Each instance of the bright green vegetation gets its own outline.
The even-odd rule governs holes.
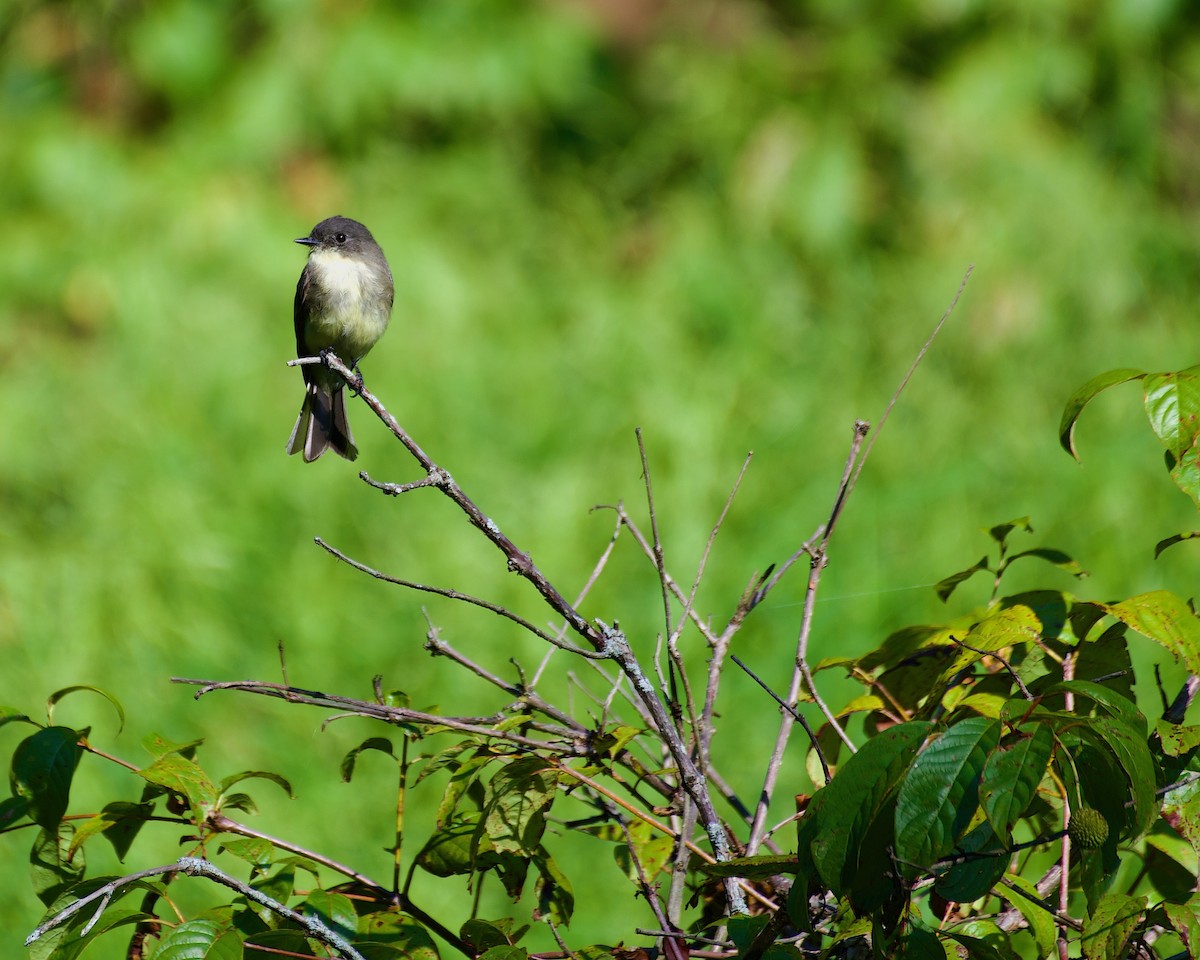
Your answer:
[[[0,701],[31,711],[47,692],[70,683],[97,683],[124,702],[133,727],[181,741],[204,735],[234,770],[270,766],[296,784],[299,801],[263,796],[264,818],[288,818],[298,841],[385,875],[392,771],[364,766],[352,789],[336,782],[338,758],[373,729],[358,720],[315,736],[319,715],[216,694],[196,704],[169,676],[277,679],[281,641],[292,683],[366,696],[375,672],[423,706],[471,697],[451,668],[424,655],[422,599],[358,576],[311,545],[315,534],[385,572],[482,594],[539,621],[547,615],[439,497],[386,500],[354,478],[415,479],[409,460],[357,404],[350,410],[362,456],[354,467],[329,458],[307,468],[282,450],[302,395],[292,357],[291,295],[304,253],[289,242],[334,212],[364,220],[389,254],[398,289],[392,329],[363,365],[368,382],[415,437],[565,589],[582,587],[613,526],[594,503],[644,504],[633,427],[645,429],[668,564],[686,582],[746,451],[756,456],[712,561],[698,606],[726,616],[753,572],[788,557],[827,515],[856,417],[875,420],[971,262],[977,267],[959,308],[881,436],[835,540],[813,639],[815,654],[862,655],[898,626],[945,616],[929,586],[984,547],[978,527],[1031,514],[1039,540],[1072,552],[1093,576],[1059,586],[1103,599],[1164,587],[1189,595],[1199,561],[1186,544],[1152,562],[1150,545],[1191,525],[1194,508],[1151,467],[1156,447],[1128,396],[1098,400],[1078,434],[1082,470],[1058,449],[1054,425],[1069,393],[1101,369],[1179,370],[1195,361],[1200,297],[1200,42],[1174,3],[694,3],[618,26],[579,3],[324,3],[216,0],[14,2],[0,18],[0,409],[5,410],[0,478]],[[657,584],[631,543],[621,545],[585,610],[651,644],[662,614]],[[429,598],[428,613],[457,645],[498,671],[515,655],[532,666],[542,650],[486,615]],[[800,613],[780,592],[744,633],[740,655],[773,684],[786,682]],[[27,892],[20,835],[1,839],[0,930],[26,931],[40,911]],[[728,725],[714,748],[727,778],[755,792],[769,741],[739,739]],[[77,697],[61,723],[94,725],[115,752],[141,764],[141,747]],[[731,677],[728,716],[774,710],[750,682]]]

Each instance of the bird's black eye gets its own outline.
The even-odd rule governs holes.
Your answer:
[[[338,232],[335,236],[335,240],[338,245],[342,245],[347,241],[347,237],[343,232]]]

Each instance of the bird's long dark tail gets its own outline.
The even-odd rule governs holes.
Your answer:
[[[347,460],[355,460],[358,454],[349,425],[345,409],[344,390],[340,385],[330,393],[317,383],[308,383],[305,398],[286,449],[289,455],[303,452],[305,462],[312,462],[324,454],[327,449],[331,449]]]

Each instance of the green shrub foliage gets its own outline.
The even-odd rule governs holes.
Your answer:
[[[411,445],[428,478],[399,495],[436,487],[452,499],[566,621],[557,635],[519,620],[533,634],[620,673],[631,684],[622,708],[597,700],[581,710],[542,699],[531,682],[493,677],[446,644],[431,627],[427,647],[513,695],[509,707],[492,716],[451,716],[414,709],[407,695],[381,689],[368,702],[277,684],[240,683],[213,696],[261,694],[371,718],[382,728],[345,755],[341,773],[348,782],[367,756],[383,755],[399,770],[397,826],[390,882],[249,826],[262,784],[291,793],[287,780],[261,769],[215,779],[196,744],[146,736],[147,764],[119,760],[94,742],[90,731],[54,723],[61,699],[106,693],[81,685],[51,695],[44,724],[17,708],[2,708],[0,724],[34,727],[10,752],[11,796],[0,804],[0,822],[14,860],[24,837],[34,890],[47,912],[30,939],[32,957],[72,958],[97,939],[127,938],[129,956],[234,958],[257,949],[347,957],[528,956],[530,930],[545,927],[575,957],[625,956],[641,947],[569,943],[572,919],[591,905],[575,901],[571,876],[602,868],[644,918],[647,943],[672,956],[716,950],[737,956],[1040,957],[1066,948],[1089,958],[1184,955],[1200,930],[1196,851],[1200,849],[1200,728],[1184,722],[1200,671],[1200,622],[1187,602],[1164,590],[1105,602],[1050,588],[1003,591],[1015,563],[1085,576],[1076,561],[1054,548],[1018,548],[1033,531],[1027,517],[990,527],[991,553],[936,585],[942,600],[956,604],[967,581],[990,579],[988,601],[940,623],[905,626],[863,656],[806,664],[801,640],[799,716],[824,720],[769,765],[806,765],[817,789],[800,797],[793,827],[767,838],[758,817],[735,798],[755,788],[718,788],[706,748],[720,714],[699,704],[701,689],[714,698],[728,642],[784,570],[755,576],[724,631],[693,617],[690,630],[708,641],[707,681],[695,682],[677,644],[693,611],[663,567],[662,553],[621,508],[622,525],[640,541],[667,599],[667,653],[648,679],[621,627],[583,618],[437,465]],[[1105,386],[1141,378],[1154,431],[1168,443],[1170,476],[1190,494],[1199,409],[1186,372],[1154,376],[1121,370],[1090,382],[1068,404],[1061,431],[1065,447],[1087,401]],[[147,830],[177,832],[185,854],[174,864],[90,877],[86,852],[104,841],[126,862]],[[138,802],[109,802],[93,812],[73,811],[72,790],[99,762],[120,764],[143,785]],[[1140,665],[1154,643],[1185,668],[1188,678],[1179,691],[1161,689],[1161,713],[1149,719],[1134,694],[1157,683]],[[443,784],[433,829],[418,850],[405,845],[404,797]],[[413,896],[412,878],[421,873],[457,883],[470,914]],[[232,894],[189,916],[175,904],[178,885],[204,879]],[[524,919],[484,917],[471,897],[485,882],[500,885]],[[847,703],[831,710],[820,696],[821,680],[836,670],[862,687]],[[606,856],[600,868],[559,853],[564,833],[581,833]],[[811,587],[819,577],[830,524],[796,556],[809,555]],[[725,813],[715,814],[711,796],[723,796]]]

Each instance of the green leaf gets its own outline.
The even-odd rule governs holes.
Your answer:
[[[920,752],[900,787],[896,813],[896,856],[907,873],[914,876],[950,852],[969,824],[978,805],[979,784],[987,757],[999,743],[1001,724],[984,717],[972,717],[953,725]]]
[[[358,758],[361,753],[368,750],[381,752],[391,757],[398,762],[392,743],[387,738],[379,737],[373,737],[364,741],[346,754],[341,763],[341,775],[343,782],[351,782],[355,766]]]
[[[572,887],[568,879],[558,866],[553,857],[543,848],[534,862],[539,874],[535,886],[535,896],[537,903],[534,919],[549,918],[551,922],[564,926],[569,925],[572,917],[575,903]]]
[[[1076,391],[1068,400],[1061,418],[1059,428],[1060,445],[1078,461],[1079,458],[1074,446],[1074,431],[1076,423],[1084,408],[1096,395],[1108,388],[1147,376],[1144,372],[1128,368],[1109,371],[1091,379]]]
[[[26,715],[25,713],[14,707],[6,706],[0,706],[0,727],[13,722],[20,722],[27,723],[34,726],[39,726]]]
[[[1084,579],[1089,575],[1087,570],[1069,555],[1060,550],[1049,548],[1034,548],[1008,556],[1007,567],[1018,559],[1029,558],[1041,559],[1078,579]]]
[[[511,946],[512,942],[503,923],[478,919],[473,919],[465,922],[460,929],[460,937],[478,952],[482,953],[499,946]]]
[[[1107,612],[1139,633],[1158,643],[1183,662],[1190,673],[1200,673],[1200,623],[1184,601],[1169,591],[1160,590],[1142,594],[1116,604],[1096,604]]]
[[[1148,722],[1133,701],[1110,688],[1090,681],[1073,680],[1060,682],[1047,687],[1042,693],[1045,699],[1059,693],[1069,692],[1092,701],[1103,708],[1106,713],[1139,733],[1145,738],[1148,734]],[[1081,713],[1077,705],[1074,711]]]
[[[154,954],[155,960],[243,960],[243,942],[239,933],[211,920],[195,919],[178,925],[165,934]]]
[[[967,831],[955,846],[955,853],[986,854],[955,863],[950,869],[938,877],[934,888],[945,900],[970,903],[986,895],[1004,875],[1008,867],[1010,855],[998,845],[997,839],[991,825],[986,818],[980,817],[977,824]]]
[[[947,960],[949,955],[942,943],[933,932],[915,926],[894,946],[897,951],[894,955],[897,960]]]
[[[1183,904],[1166,902],[1161,905],[1172,926],[1179,935],[1188,951],[1188,956],[1196,956],[1200,946],[1200,895],[1194,895]]]
[[[40,830],[34,840],[30,852],[30,876],[35,894],[45,904],[53,903],[66,890],[79,883],[84,877],[86,866],[84,853],[73,844],[74,828],[70,823],[61,823],[54,831]]]
[[[479,830],[486,835],[497,852],[531,856],[538,849],[545,826],[545,815],[556,796],[557,778],[546,762],[536,757],[523,757],[504,764],[487,783],[483,816]]]
[[[244,771],[222,779],[219,786],[219,791],[222,796],[226,795],[232,786],[249,779],[262,779],[275,784],[281,788],[290,799],[296,799],[289,781],[278,774],[268,771]]]
[[[1176,757],[1184,756],[1200,745],[1200,726],[1188,726],[1173,724],[1165,720],[1158,719],[1155,725],[1155,731],[1162,743],[1163,751],[1167,756]]]
[[[356,933],[358,917],[353,903],[348,897],[323,890],[312,890],[296,909],[307,916],[319,918],[326,926],[343,937],[350,938]]]
[[[1154,554],[1155,560],[1168,548],[1182,542],[1192,539],[1200,538],[1200,531],[1191,531],[1166,538],[1158,542],[1155,547]]]
[[[1200,427],[1200,381],[1191,370],[1150,374],[1143,379],[1144,404],[1153,432],[1174,457],[1181,458],[1195,445]]]
[[[1036,886],[1025,878],[1015,874],[1007,876],[1006,883],[998,888],[998,893],[1020,912],[1035,940],[1037,948],[1037,955],[1041,957],[1051,957],[1054,952],[1057,936],[1053,915],[1055,908],[1038,894]]]
[[[266,840],[257,838],[239,838],[227,838],[221,841],[219,849],[228,852],[233,855],[257,868],[265,868],[271,863],[275,849],[272,843]]]
[[[1196,375],[1196,367],[1181,371],[1148,375],[1143,383],[1145,408],[1154,433],[1167,449],[1167,463],[1173,481],[1200,506],[1200,450],[1196,444],[1200,435],[1200,379]]]
[[[1084,924],[1082,934],[1083,956],[1089,960],[1121,960],[1125,955],[1125,948],[1138,925],[1145,910],[1146,902],[1145,897],[1132,897],[1121,894],[1108,894],[1101,898]]]
[[[839,896],[853,883],[857,873],[856,865],[864,836],[879,812],[887,803],[920,747],[933,729],[933,724],[923,721],[911,721],[890,728],[869,741],[843,765],[830,784],[816,794],[800,827],[801,842],[808,841],[811,858],[823,882]]]
[[[963,570],[947,576],[934,585],[937,597],[944,602],[949,598],[958,586],[979,572],[990,571],[988,559],[986,556],[975,564]]]
[[[1017,955],[1008,944],[1006,935],[998,933],[994,924],[989,924],[979,921],[970,921],[953,930],[945,931],[943,935],[963,947],[969,960],[1018,960]],[[985,939],[986,934],[991,934],[991,938]]]
[[[437,960],[439,954],[434,940],[421,924],[409,917],[388,910],[365,915],[359,918],[357,939],[355,945],[366,955],[364,948],[367,942],[387,944],[399,949],[400,955],[408,960]]]
[[[29,947],[28,960],[72,960],[84,953],[91,944],[103,935],[119,927],[135,924],[153,918],[148,914],[139,910],[110,905],[97,918],[92,910],[85,910],[74,916],[66,923],[50,931]],[[51,906],[43,919],[43,923],[58,913],[77,898],[69,896]]]
[[[78,829],[74,842],[77,847],[95,835],[101,834],[111,843],[119,859],[123,861],[135,837],[153,813],[154,807],[150,803],[141,804],[119,801],[107,804],[100,813],[83,822]]]
[[[527,960],[529,954],[525,948],[517,946],[496,946],[490,948],[480,955],[479,960]]]
[[[38,824],[51,833],[56,831],[60,820],[67,810],[71,785],[81,752],[78,744],[79,732],[69,727],[45,727],[21,742],[14,752],[10,772],[10,782],[13,793],[29,801],[29,816]]]
[[[187,797],[196,820],[202,820],[210,814],[217,804],[218,790],[198,764],[178,753],[167,753],[157,759],[149,766],[137,772],[149,782],[166,788]]]
[[[473,839],[477,830],[479,817],[476,813],[457,819],[435,831],[418,854],[416,860],[417,866],[434,876],[445,877],[470,873],[473,869],[474,859],[472,855]]]
[[[156,759],[171,754],[181,754],[190,760],[195,754],[196,750],[204,741],[200,739],[184,742],[177,742],[171,741],[157,734],[150,734],[141,741],[141,745]]]
[[[1036,642],[1041,639],[1042,622],[1031,608],[1023,604],[1015,604],[997,609],[972,627],[963,642],[976,650],[963,649],[953,663],[947,669],[947,673],[955,673],[982,658],[981,650],[987,653],[999,651],[1007,647]]]
[[[670,859],[674,844],[672,838],[652,828],[642,820],[636,820],[627,826],[628,841],[623,831],[612,852],[616,863],[632,882],[639,883],[639,867],[649,881],[653,883],[659,872]]]
[[[70,694],[82,691],[96,693],[108,701],[114,709],[118,718],[118,734],[124,729],[125,716],[123,709],[119,701],[114,697],[101,688],[90,685],[74,685],[58,690],[51,694],[47,701],[47,716],[52,721],[54,708],[57,703]]]
[[[1017,741],[992,753],[985,762],[980,788],[980,798],[984,811],[996,834],[1008,842],[1012,827],[1028,808],[1045,773],[1054,749],[1054,735],[1051,726],[1040,723],[1029,723],[1020,728]]]
[[[1158,816],[1159,808],[1156,796],[1157,773],[1154,761],[1143,735],[1125,723],[1114,718],[1097,717],[1092,720],[1087,729],[1088,733],[1096,735],[1106,744],[1117,760],[1118,767],[1125,773],[1132,792],[1137,835],[1144,833]]]
[[[794,855],[782,854],[768,854],[733,858],[727,861],[701,865],[705,875],[724,878],[729,877],[740,877],[748,879],[763,879],[782,874],[797,874],[799,867],[797,859]]]
[[[1015,530],[1019,530],[1029,533],[1033,532],[1031,517],[1025,516],[1007,522],[995,525],[985,531],[1000,547],[1007,547],[1007,537]]]
[[[1190,781],[1165,793],[1162,811],[1164,819],[1191,844],[1194,849],[1200,852],[1200,781]]]
[[[0,830],[3,830],[21,818],[27,815],[30,808],[30,803],[25,797],[11,796],[0,800]]]

